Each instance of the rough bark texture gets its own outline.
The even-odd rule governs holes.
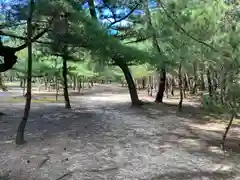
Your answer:
[[[164,102],[163,101],[163,98],[165,89],[166,79],[166,73],[165,69],[162,69],[160,73],[160,80],[159,87],[156,97],[155,102],[160,103]]]
[[[179,70],[178,74],[179,78],[179,86],[180,94],[180,98],[178,106],[178,110],[181,111],[182,111],[182,107],[183,97],[183,87],[182,83],[183,85],[182,80],[182,66],[181,61],[179,65]]]
[[[32,18],[34,2],[35,1],[31,0],[29,10],[29,16],[27,21],[27,25],[28,43],[28,62],[27,81],[27,85],[26,102],[25,107],[24,114],[17,131],[16,142],[16,144],[20,145],[24,144],[25,140],[24,139],[24,134],[25,128],[28,118],[30,110],[31,104],[31,92],[32,74],[32,45],[31,41],[32,33]]]
[[[64,91],[65,107],[65,108],[70,109],[71,107],[69,97],[68,90],[67,75],[67,59],[65,58],[63,58],[63,71],[62,73],[63,77]]]
[[[207,71],[207,76],[208,86],[209,96],[212,97],[213,95],[213,89],[211,75],[209,68]]]
[[[124,74],[125,78],[127,82],[130,95],[132,103],[133,106],[137,106],[141,105],[141,101],[139,100],[137,92],[134,81],[131,74],[129,69],[127,65],[125,64],[120,64],[119,66],[122,70]]]

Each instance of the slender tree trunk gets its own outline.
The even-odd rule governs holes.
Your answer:
[[[215,73],[214,71],[213,76],[214,74],[213,81],[214,92],[216,92],[218,87],[218,76],[216,71]]]
[[[183,94],[185,99],[186,97],[186,92],[189,88],[187,79],[187,75],[185,74],[184,73],[183,84]]]
[[[24,144],[25,140],[24,139],[24,134],[25,128],[28,118],[30,110],[31,104],[31,91],[32,73],[32,45],[31,41],[32,35],[32,18],[33,12],[34,0],[30,0],[29,7],[29,13],[27,23],[27,27],[28,45],[28,61],[27,80],[27,87],[26,102],[25,107],[24,114],[17,131],[16,142],[16,144],[20,145]]]
[[[56,102],[58,100],[59,88],[59,82],[57,76],[56,79],[56,94],[55,98],[56,96]]]
[[[220,81],[220,99],[222,104],[224,104],[225,100],[225,96],[226,84],[226,79],[227,73],[226,75],[225,69],[222,68],[221,76]]]
[[[73,89],[75,92],[76,88],[76,76],[74,74],[73,79]]]
[[[137,92],[134,81],[131,74],[129,69],[127,65],[125,64],[120,64],[119,66],[122,70],[124,74],[126,81],[127,82],[130,95],[131,100],[132,102],[132,106],[137,106],[141,105],[141,101],[139,100]]]
[[[221,144],[223,151],[225,148],[225,141],[229,130],[231,126],[235,116],[235,115],[234,111],[231,115],[231,117],[225,131],[222,138]]]
[[[81,81],[81,77],[79,77],[78,80],[78,91],[80,94],[82,86]]]
[[[212,97],[213,95],[213,89],[211,75],[209,68],[207,70],[207,74],[208,88],[209,96]]]
[[[204,76],[203,72],[201,72],[200,77],[200,89],[201,91],[205,91],[206,90],[205,85]]]
[[[145,89],[146,87],[146,81],[144,76],[142,79],[142,89]]]
[[[197,63],[198,62],[194,61],[193,66],[194,77],[193,78],[193,84],[191,92],[191,94],[196,94],[197,88],[197,80],[198,82],[197,73]]]
[[[168,93],[169,91],[169,78],[166,78],[166,82],[165,86],[166,88],[165,93],[166,91],[166,96],[168,99],[169,95]]]
[[[180,94],[180,98],[178,106],[178,109],[181,113],[182,109],[183,96],[183,92],[182,77],[182,62],[180,62],[179,66],[179,70],[178,74],[179,78],[179,86]]]
[[[48,78],[46,77],[44,82],[45,88],[46,91],[48,87]]]
[[[68,89],[67,74],[67,60],[64,56],[63,61],[63,68],[62,66],[63,70],[62,75],[63,75],[63,79],[64,91],[65,107],[65,108],[70,109],[71,107],[69,98]]]
[[[26,77],[24,77],[23,82],[23,96],[25,96],[26,86]]]
[[[164,67],[162,70],[161,68],[160,76],[160,80],[159,87],[156,97],[155,102],[160,103],[164,102],[163,101],[163,98],[165,89],[166,79],[166,72]]]
[[[145,14],[146,21],[146,25],[148,30],[152,31],[152,43],[153,47],[157,53],[162,54],[164,54],[161,49],[158,43],[156,31],[152,23],[151,14],[148,5],[148,1],[146,0],[143,1]],[[155,102],[160,103],[163,101],[164,91],[165,91],[166,77],[166,71],[165,64],[161,67],[160,74],[160,79],[159,88],[156,97]]]
[[[173,76],[171,79],[171,95],[174,96],[174,95],[175,81]]]
[[[86,88],[85,87],[85,77],[83,75],[82,82],[82,89]],[[104,81],[103,80],[103,82],[104,82]]]
[[[20,80],[20,88],[23,88],[23,81],[21,77]]]

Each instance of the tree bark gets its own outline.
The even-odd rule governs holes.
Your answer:
[[[162,68],[160,74],[160,78],[159,87],[156,97],[155,102],[160,103],[164,102],[163,101],[163,98],[165,89],[166,79],[166,73],[165,68]]]
[[[76,84],[77,79],[76,81],[76,76],[74,74],[73,79],[73,89],[75,92],[76,88],[76,86],[77,82]]]
[[[62,66],[63,71],[62,72],[64,89],[64,94],[65,104],[65,108],[70,109],[71,107],[69,98],[68,89],[67,73],[67,60],[64,56],[63,58],[63,68]]]
[[[137,106],[141,105],[141,101],[139,100],[135,84],[129,69],[127,65],[128,64],[122,64],[124,63],[120,64],[119,65],[119,66],[122,70],[124,74],[126,81],[128,85],[128,89],[129,91],[132,104],[132,106]]]
[[[206,90],[205,85],[204,76],[203,72],[201,72],[200,77],[200,89],[201,91],[205,91]]]
[[[179,78],[179,86],[180,94],[180,98],[178,106],[178,109],[181,113],[182,109],[183,96],[183,92],[182,79],[182,63],[180,62],[179,66],[179,70],[178,74]]]
[[[173,76],[171,79],[171,95],[174,96],[174,95],[175,81]]]
[[[29,16],[27,22],[27,27],[28,45],[28,62],[27,81],[27,87],[26,102],[25,107],[24,114],[17,131],[16,142],[16,144],[21,145],[25,143],[24,136],[25,127],[27,122],[30,110],[31,104],[31,92],[32,74],[32,45],[31,41],[32,35],[32,18],[33,12],[34,0],[30,0],[29,7]]]
[[[208,67],[207,74],[208,88],[209,96],[212,97],[213,95],[213,89],[211,75],[209,68]]]
[[[197,88],[197,80],[198,82],[197,73],[197,63],[198,62],[194,61],[193,66],[193,72],[194,74],[193,79],[193,83],[191,91],[191,94],[196,94]]]

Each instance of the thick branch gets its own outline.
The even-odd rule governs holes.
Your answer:
[[[10,69],[14,66],[17,61],[17,56],[15,54],[16,52],[21,50],[27,47],[29,43],[29,41],[22,45],[17,47],[13,47],[3,46],[1,39],[0,40],[0,56],[3,56],[4,60],[4,63],[2,64],[0,64],[0,72],[4,72]],[[34,37],[32,38],[30,42],[34,42],[35,41],[44,35],[49,29],[49,27],[46,27],[45,29]],[[0,35],[3,35],[3,32],[0,31]],[[52,20],[49,21],[52,22]]]
[[[20,36],[10,33],[8,33],[0,31],[0,35],[14,38],[22,40],[27,41],[27,38],[22,36]],[[35,40],[37,41],[32,40],[32,42],[34,42],[44,44],[49,44],[52,42],[43,41]]]

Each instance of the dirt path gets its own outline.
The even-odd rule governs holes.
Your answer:
[[[53,103],[51,104],[37,103],[33,104],[31,116],[27,125],[27,129],[26,133],[28,144],[22,147],[17,147],[13,142],[17,126],[23,113],[23,103],[1,103],[1,112],[5,109],[8,116],[1,117],[0,122],[0,171],[4,174],[6,171],[11,170],[11,178],[17,180],[36,180],[41,179],[54,180],[65,174],[64,180],[171,180],[236,180],[240,179],[240,156],[235,152],[230,153],[230,155],[224,155],[217,145],[211,142],[215,137],[219,137],[219,133],[221,130],[214,128],[206,130],[206,125],[196,123],[193,119],[181,116],[169,110],[164,112],[148,104],[141,109],[136,109],[130,108],[129,99],[129,95],[123,89],[121,92],[116,88],[112,90],[108,86],[105,90],[97,93],[84,96],[71,96],[73,110],[65,110],[62,104]],[[43,163],[42,167],[38,167]],[[47,159],[45,163],[42,162]]]

